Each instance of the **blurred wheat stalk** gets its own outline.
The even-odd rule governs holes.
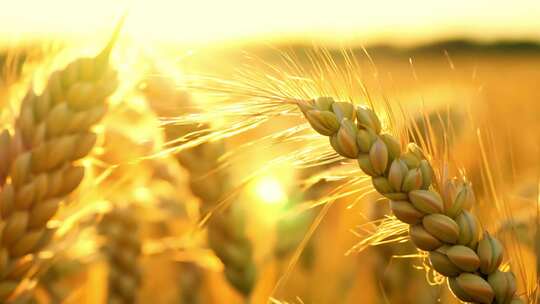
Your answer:
[[[106,239],[104,250],[109,263],[108,286],[108,303],[137,303],[137,293],[141,285],[142,275],[138,259],[141,253],[141,243],[138,233],[138,223],[132,209],[116,208],[104,216],[99,228]]]
[[[233,206],[221,207],[220,203],[230,195],[232,190],[227,171],[220,160],[226,151],[223,141],[213,141],[203,143],[194,147],[180,151],[175,156],[178,161],[189,173],[189,186],[193,194],[201,200],[200,211],[202,219],[207,219],[208,239],[208,244],[224,265],[224,274],[231,285],[244,297],[248,300],[255,284],[256,273],[251,244],[245,233],[243,212]],[[159,106],[165,105],[176,110],[189,107],[191,101],[189,95],[184,92],[176,92],[171,83],[167,83],[166,79],[153,78],[147,83],[146,92],[150,104],[161,117],[172,114]],[[164,127],[165,137],[167,141],[173,142],[181,138],[193,136],[192,140],[208,132],[207,126],[198,124],[182,125],[169,124]]]

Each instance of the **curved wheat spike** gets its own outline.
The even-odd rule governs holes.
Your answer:
[[[469,183],[449,178],[444,172],[438,184],[433,170],[425,152],[415,144],[409,143],[404,151],[399,141],[393,135],[382,133],[380,120],[373,110],[365,107],[356,107],[350,102],[337,102],[328,97],[321,97],[313,100],[298,101],[298,105],[308,121],[315,131],[330,138],[330,144],[337,153],[347,158],[357,159],[359,165],[363,172],[372,177],[373,187],[382,195],[391,201],[391,208],[396,217],[409,225],[409,237],[418,249],[428,252],[432,267],[442,275],[447,276],[450,288],[459,299],[466,302],[489,303],[523,303],[516,295],[516,281],[513,273],[499,270],[503,255],[503,248],[499,241],[486,232],[480,237],[480,225],[477,218],[468,211],[474,203],[474,194]]]

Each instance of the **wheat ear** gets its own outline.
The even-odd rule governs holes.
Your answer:
[[[22,280],[31,275],[36,265],[38,251],[50,241],[53,231],[47,227],[47,223],[55,214],[62,200],[78,186],[84,175],[83,167],[76,165],[76,161],[87,155],[94,145],[97,136],[89,130],[103,117],[106,111],[105,99],[116,89],[116,80],[115,73],[109,69],[108,59],[115,37],[96,58],[81,58],[71,63],[65,69],[52,73],[43,94],[36,95],[31,90],[22,103],[13,138],[18,147],[7,149],[17,151],[7,175],[2,175],[4,182],[0,193],[1,233],[0,258],[0,301],[4,301],[11,295]]]
[[[141,251],[141,243],[138,234],[138,223],[130,210],[120,209],[116,209],[105,215],[100,225],[100,229],[106,240],[104,251],[108,259],[109,270],[108,279],[108,303],[137,303],[137,292],[141,284],[141,271],[138,261]]]
[[[330,138],[330,144],[337,153],[347,158],[356,159],[363,172],[372,177],[373,187],[381,194],[390,200],[393,213],[400,220],[410,225],[409,234],[410,238],[417,248],[428,252],[432,267],[440,274],[447,277],[449,285],[455,296],[463,301],[486,304],[524,303],[516,296],[516,280],[513,273],[499,270],[503,255],[503,247],[498,240],[486,232],[480,238],[480,225],[477,218],[469,211],[475,198],[469,183],[458,184],[455,180],[443,181],[440,194],[432,185],[434,178],[434,172],[423,151],[415,144],[409,143],[405,152],[398,141],[393,135],[381,133],[381,124],[377,116],[371,109],[363,107],[354,107],[350,102],[336,102],[330,97],[322,97],[314,100],[297,102],[299,107],[314,130]]]
[[[230,284],[239,292],[247,298],[251,292],[255,282],[255,267],[252,256],[252,246],[243,229],[243,215],[233,212],[231,207],[213,213],[208,222],[208,241],[209,245],[224,265],[224,273]],[[205,215],[214,210],[218,204],[231,190],[228,180],[227,172],[218,169],[221,165],[219,160],[224,152],[224,144],[220,141],[204,143],[196,147],[178,153],[177,157],[180,164],[188,170],[190,175],[190,187],[192,191],[201,201],[201,213]]]
[[[226,208],[218,210],[217,206],[231,191],[231,186],[228,181],[229,177],[220,160],[226,151],[223,141],[217,140],[216,141],[206,142],[194,147],[180,151],[175,155],[178,161],[189,173],[190,188],[193,194],[199,198],[201,202],[200,208],[202,216],[205,217],[212,212],[207,225],[209,247],[213,250],[224,266],[224,272],[227,280],[234,288],[246,298],[250,295],[255,283],[256,271],[253,258],[251,241],[247,238],[243,225],[244,217],[242,213],[232,208]],[[150,105],[158,115],[171,115],[170,111],[159,107],[161,103],[184,109],[189,101],[185,92],[179,92],[174,90],[170,83],[164,82],[152,82],[148,84],[147,93]],[[192,125],[177,125],[169,124],[164,127],[166,140],[173,142],[191,133],[203,134],[208,126]]]

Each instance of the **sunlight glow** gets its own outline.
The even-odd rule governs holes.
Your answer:
[[[257,180],[254,187],[255,193],[260,200],[264,203],[271,205],[282,204],[286,202],[287,196],[284,190],[282,185],[276,178],[270,177],[264,177],[258,180]]]
[[[525,38],[540,39],[538,34],[540,2],[535,0],[522,0],[519,5],[506,1],[440,1],[418,0],[405,1],[387,0],[365,2],[352,0],[320,1],[301,0],[297,1],[280,0],[268,1],[235,0],[223,1],[209,0],[187,1],[157,0],[151,1],[135,0],[125,1],[96,0],[92,1],[58,0],[45,1],[37,0],[18,0],[3,4],[0,13],[0,38],[11,37],[50,37],[54,35],[64,37],[90,37],[101,31],[107,31],[123,12],[129,12],[125,32],[138,37],[150,44],[154,41],[173,43],[203,43],[244,40],[248,38],[280,39],[301,38],[307,39],[318,38],[334,41],[348,41],[359,40],[363,43],[389,41],[400,43],[438,38],[449,38],[464,35],[469,37],[486,39],[499,38]]]

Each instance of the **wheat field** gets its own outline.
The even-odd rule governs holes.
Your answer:
[[[93,39],[62,39],[46,35],[30,41],[0,40],[0,214],[0,303],[210,303],[382,303],[467,303],[502,304],[539,303],[540,261],[540,43],[449,40],[405,46],[352,43],[341,45],[326,41],[286,40],[267,43],[258,40],[188,47],[171,43],[156,46],[128,32],[129,12]]]

